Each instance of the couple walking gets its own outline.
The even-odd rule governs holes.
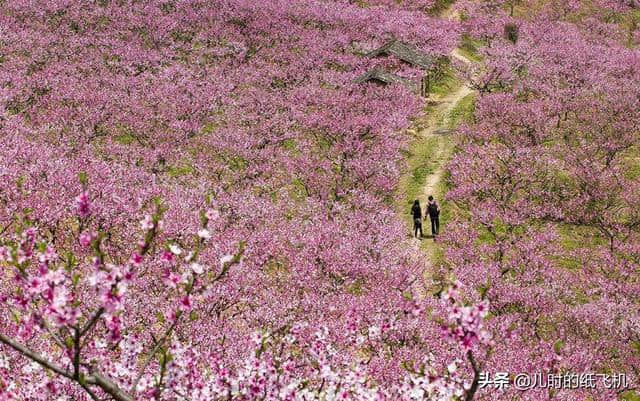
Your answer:
[[[439,231],[439,217],[440,209],[437,203],[434,199],[433,196],[429,196],[427,208],[424,218],[426,220],[428,214],[431,222],[432,235],[434,239],[438,235]],[[422,212],[419,201],[420,200],[416,199],[412,207],[411,212],[413,216],[414,222],[414,236],[418,238],[418,230],[420,233],[420,238],[424,237],[423,236],[422,227]]]

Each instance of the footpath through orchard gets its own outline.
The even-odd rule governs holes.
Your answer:
[[[445,171],[445,167],[453,152],[454,144],[451,136],[459,120],[456,112],[463,107],[462,103],[471,95],[475,93],[467,81],[464,80],[450,91],[431,94],[425,103],[425,111],[417,117],[408,133],[416,138],[409,150],[409,155],[418,155],[422,151],[417,148],[427,149],[428,154],[424,155],[425,160],[419,162],[428,166],[427,173],[420,177],[415,177],[416,171],[409,170],[403,180],[405,184],[401,186],[404,192],[401,197],[411,202],[415,196],[419,199],[424,213],[426,209],[427,196],[433,195],[440,205],[445,194],[441,184]],[[423,224],[423,231],[425,238],[420,242],[416,239],[411,241],[413,246],[418,245],[426,256],[425,265],[425,276],[432,276],[435,272],[430,268],[438,258],[438,254],[442,251],[438,242],[431,239],[431,228],[428,218]],[[456,48],[450,54],[450,62],[470,66],[475,62],[466,57]],[[407,191],[406,181],[418,179],[421,187],[416,191]],[[454,19],[458,18],[457,12],[447,9],[441,14],[443,18]],[[408,214],[410,205],[403,201],[401,212]],[[413,234],[410,226],[407,232]]]

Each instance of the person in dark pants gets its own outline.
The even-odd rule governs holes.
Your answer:
[[[428,196],[428,202],[427,213],[429,216],[431,222],[432,234],[435,238],[439,233],[439,217],[440,209],[437,203],[432,196]],[[426,221],[426,215],[425,218]]]
[[[413,229],[414,227],[414,236],[418,238],[418,230],[420,233],[420,238],[424,237],[423,236],[422,227],[422,213],[419,201],[420,200],[416,199],[413,204],[411,211],[412,217],[413,215],[414,224]]]

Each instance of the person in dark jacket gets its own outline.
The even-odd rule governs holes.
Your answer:
[[[414,227],[413,225],[414,232],[414,236],[418,238],[418,230],[420,233],[420,238],[424,237],[423,236],[422,227],[422,213],[419,201],[420,200],[416,199],[413,204],[411,211],[412,217],[413,215]]]
[[[433,196],[429,196],[428,199],[427,213],[429,216],[431,222],[432,234],[434,237],[438,235],[439,231],[439,219],[440,209],[437,203],[434,199]],[[425,219],[426,221],[426,214]]]

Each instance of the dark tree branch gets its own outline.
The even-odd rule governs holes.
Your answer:
[[[1,333],[0,334],[0,342],[2,342],[21,354],[36,362],[45,368],[50,370],[66,378],[73,380],[73,375],[60,367],[59,367],[45,359],[44,357],[37,353],[29,349],[25,346],[17,342]]]
[[[52,363],[39,354],[31,350],[27,347],[0,333],[0,342],[5,344],[21,354],[34,361],[43,367],[52,371],[70,380],[79,384],[93,399],[97,399],[96,395],[89,389],[88,385],[93,385],[97,386],[106,393],[112,397],[114,401],[134,401],[134,399],[124,392],[114,383],[110,380],[97,373],[92,373],[92,375],[85,377],[81,374],[75,375]]]
[[[467,351],[467,357],[471,365],[472,369],[474,373],[474,377],[470,388],[466,393],[465,397],[465,401],[472,401],[478,388],[479,384],[479,380],[480,372],[471,350]]]

